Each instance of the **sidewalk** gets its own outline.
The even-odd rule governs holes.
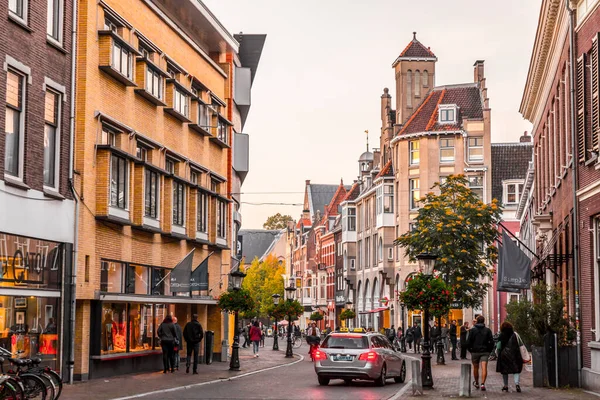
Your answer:
[[[174,373],[163,374],[161,370],[151,373],[131,374],[109,378],[92,380],[71,385],[65,385],[60,400],[77,400],[81,399],[98,400],[112,399],[165,389],[190,385],[217,380],[230,378],[239,375],[293,362],[299,359],[297,355],[292,359],[285,358],[285,349],[278,351],[272,351],[272,340],[270,347],[267,341],[264,348],[260,348],[259,358],[253,357],[251,348],[240,348],[240,371],[234,372],[229,370],[229,362],[214,362],[210,365],[199,364],[198,369],[199,374],[185,373],[185,362],[180,363],[180,369]]]
[[[503,386],[502,375],[496,372],[496,361],[491,361],[488,365],[488,376],[486,382],[486,391],[482,392],[471,385],[472,390],[471,397],[476,398],[529,399],[542,400],[599,400],[597,396],[587,393],[580,389],[533,388],[533,374],[524,368],[520,378],[521,393],[516,393],[513,378],[509,375],[509,393],[500,391]],[[432,353],[432,372],[434,384],[434,390],[426,390],[423,397],[439,399],[444,398],[458,398],[460,375],[460,364],[465,363],[470,363],[470,360],[463,360],[451,361],[449,352],[445,356],[446,365],[436,365],[436,356]],[[420,359],[420,354],[408,353],[404,354],[409,358]],[[409,386],[403,397],[412,397],[412,390]],[[410,371],[410,364],[407,358],[407,370]],[[470,382],[474,381],[471,376]]]

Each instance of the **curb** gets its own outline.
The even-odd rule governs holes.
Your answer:
[[[229,381],[260,373],[267,371],[272,370],[283,367],[287,367],[298,363],[303,361],[305,357],[299,354],[294,354],[300,357],[299,359],[293,362],[266,368],[234,376],[235,377],[217,379],[215,380],[204,382],[183,386],[152,391],[150,392],[136,394],[134,395],[121,397],[112,399],[113,400],[126,400],[140,398],[153,395],[190,389],[206,385],[223,382]]]

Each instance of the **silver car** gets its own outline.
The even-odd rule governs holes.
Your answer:
[[[393,347],[385,336],[378,333],[367,333],[360,329],[356,329],[349,332],[330,333],[324,340],[314,356],[314,367],[320,385],[328,385],[331,379],[343,379],[348,385],[353,379],[368,380],[373,380],[377,386],[385,386],[386,379],[393,378],[398,383],[404,382],[406,375],[406,364],[401,354]]]

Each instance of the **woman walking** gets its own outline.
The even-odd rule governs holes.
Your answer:
[[[503,380],[502,392],[508,392],[508,375],[512,373],[517,393],[521,392],[520,383],[520,376],[523,366],[523,360],[520,352],[520,348],[518,336],[514,331],[513,327],[509,322],[505,321],[501,326],[499,338],[497,345],[497,350],[498,354],[496,371],[502,374]]]
[[[254,357],[258,357],[259,355],[259,346],[261,338],[261,331],[259,327],[259,322],[255,321],[253,325],[250,329],[249,335],[253,345],[253,349]]]
[[[163,355],[163,372],[165,375],[169,369],[172,374],[174,372],[175,364],[174,348],[177,336],[176,330],[171,316],[167,315],[157,330],[158,338],[159,336]]]

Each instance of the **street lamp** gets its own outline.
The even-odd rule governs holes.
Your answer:
[[[278,333],[277,316],[275,316],[275,330],[274,335],[273,350],[279,351],[278,340]],[[281,295],[277,294],[273,294],[272,296],[274,305],[276,306],[280,303],[279,302]]]
[[[230,362],[230,370],[238,371],[240,370],[239,353],[239,343],[238,310],[235,310],[234,315],[234,337],[232,347],[232,354]],[[238,269],[230,273],[230,277],[232,285],[232,289],[236,291],[241,290],[243,279],[247,275]]]
[[[421,373],[422,377],[422,384],[423,388],[433,389],[432,371],[431,366],[430,340],[429,309],[428,305],[426,305],[424,311],[424,331],[424,338],[422,358],[422,369]],[[437,256],[427,253],[422,253],[416,256],[421,270],[423,274],[430,277],[433,273],[435,263]]]
[[[291,338],[292,330],[292,325],[291,327],[292,321],[291,310],[288,309],[288,326],[287,345],[285,358],[293,358],[292,341],[292,336]],[[293,301],[296,290],[292,281],[290,279],[289,286],[285,288],[286,293],[287,297],[287,301],[290,303]]]
[[[400,352],[406,353],[406,340],[405,321],[405,305],[402,301],[400,304],[401,309],[402,333]]]

